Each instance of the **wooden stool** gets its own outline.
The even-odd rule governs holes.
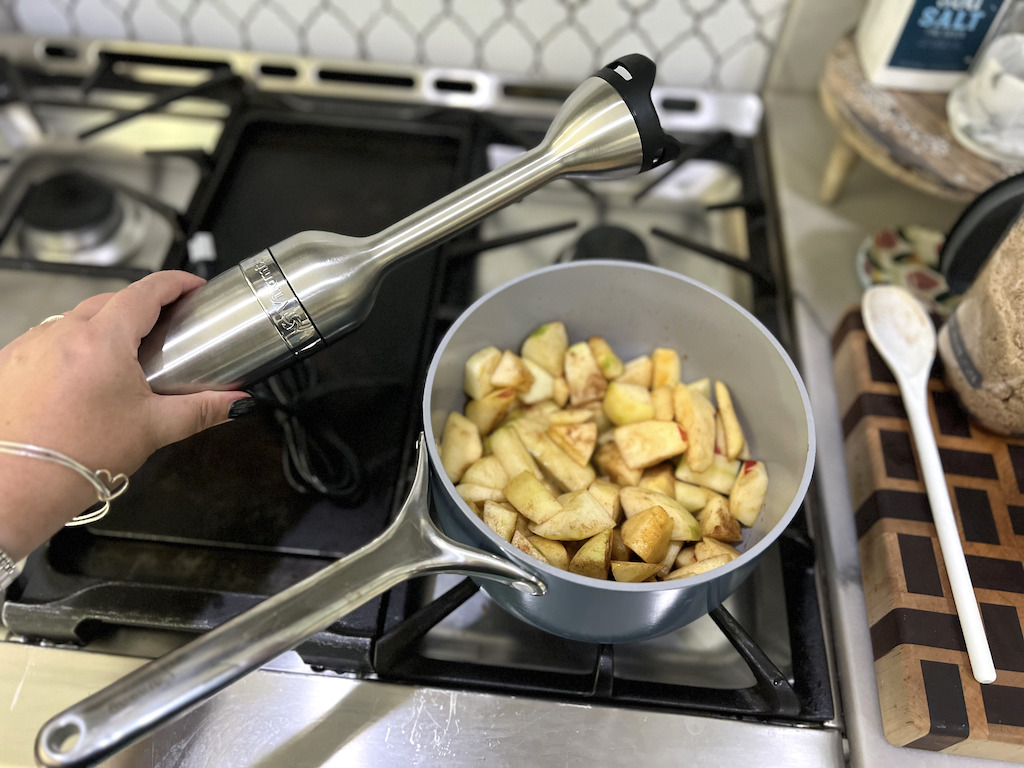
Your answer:
[[[846,177],[859,158],[863,158],[887,174],[921,191],[958,202],[968,202],[1000,180],[1024,170],[1024,162],[1018,167],[993,163],[960,145],[951,134],[946,117],[946,101],[948,94],[890,90],[874,86],[864,79],[852,38],[848,36],[839,40],[828,56],[819,86],[819,94],[824,111],[836,128],[837,134],[824,174],[819,194],[823,202],[830,203],[836,199]]]

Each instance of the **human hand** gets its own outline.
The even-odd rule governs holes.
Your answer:
[[[116,293],[99,295],[85,300],[59,320],[34,327],[0,350],[0,440],[28,443],[61,452],[91,469],[131,475],[155,450],[227,420],[230,404],[246,396],[243,392],[210,392],[170,396],[156,395],[149,387],[137,358],[139,343],[154,326],[162,307],[203,284],[202,279],[184,272],[167,271],[152,274]],[[67,468],[36,460],[0,454],[0,546],[13,557],[37,546],[71,518],[95,502],[95,493],[86,481]],[[19,512],[11,509],[19,503],[25,507]]]

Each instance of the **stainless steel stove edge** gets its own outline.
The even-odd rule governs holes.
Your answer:
[[[567,703],[436,688],[402,686],[378,681],[359,681],[327,674],[311,675],[263,669],[227,689],[203,705],[104,763],[109,768],[174,765],[179,768],[213,765],[250,766],[287,765],[404,765],[583,766],[615,764],[635,760],[648,764],[709,768],[735,764],[819,768],[843,765],[842,736],[836,729],[806,728],[709,717]],[[0,647],[0,703],[10,708],[0,724],[0,764],[14,768],[33,766],[31,744],[41,724],[56,712],[139,665],[140,660],[102,655],[84,666],[81,652],[4,643]]]
[[[431,67],[321,58],[130,41],[46,37],[8,34],[0,36],[0,50],[14,64],[35,67],[49,74],[86,77],[95,71],[104,54],[120,57],[116,70],[144,81],[171,86],[195,84],[209,76],[210,68],[173,67],[175,61],[204,63],[229,67],[234,75],[268,92],[306,97],[324,97],[423,104],[538,117],[552,116],[576,83],[535,82],[520,77],[467,69]],[[651,93],[664,128],[669,131],[696,132],[723,130],[750,138],[759,132],[764,108],[757,93],[723,92],[659,85]]]

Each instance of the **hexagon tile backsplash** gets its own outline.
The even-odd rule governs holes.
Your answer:
[[[640,51],[658,63],[660,83],[746,92],[759,91],[791,0],[487,0],[215,0],[0,0],[0,21],[25,34],[135,40],[396,63],[470,68],[554,80],[574,80],[585,76],[620,54]]]

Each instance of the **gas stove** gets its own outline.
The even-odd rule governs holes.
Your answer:
[[[642,176],[614,182],[557,181],[497,212],[449,242],[406,260],[384,279],[371,315],[359,329],[298,365],[253,387],[258,413],[159,451],[134,477],[130,489],[101,523],[62,531],[32,557],[2,606],[9,644],[58,646],[89,659],[94,652],[132,654],[136,639],[154,634],[181,639],[205,631],[377,537],[411,484],[422,380],[432,351],[451,322],[477,297],[524,272],[562,260],[597,257],[642,260],[692,276],[740,302],[789,345],[789,295],[775,244],[769,177],[760,145],[761,102],[753,96],[656,87],[654,97],[664,127],[685,144],[679,160]],[[5,103],[0,112],[0,300],[6,308],[0,343],[93,293],[115,289],[153,270],[180,267],[210,277],[300,230],[325,230],[361,237],[378,231],[536,144],[569,87],[520,81],[479,72],[421,69],[142,44],[15,38],[2,40]],[[810,733],[829,761],[841,754],[828,649],[818,598],[815,545],[802,514],[743,587],[710,615],[668,636],[605,647],[564,640],[531,628],[497,608],[468,579],[427,578],[395,588],[298,646],[286,668],[318,688],[409,686],[420,695],[453,690],[500,707],[584,705],[627,717],[668,715],[666,723],[734,725],[737,733]]]

